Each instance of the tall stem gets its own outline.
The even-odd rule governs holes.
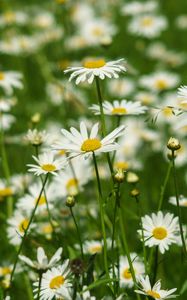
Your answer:
[[[183,232],[182,223],[182,216],[180,207],[179,202],[179,197],[177,183],[177,178],[175,164],[175,154],[173,150],[172,152],[172,161],[173,173],[174,183],[176,198],[178,214],[179,222],[180,233],[183,246],[183,251],[185,256],[187,255],[186,244],[185,245],[185,240]]]
[[[42,277],[43,273],[41,272],[39,272],[39,283],[38,287],[37,300],[41,299],[40,298],[40,293],[41,287]]]
[[[1,150],[2,162],[2,166],[4,173],[4,175],[6,179],[7,185],[10,185],[10,172],[9,167],[6,150],[5,145],[4,134],[2,118],[3,118],[3,114],[0,110],[0,118],[1,122],[0,127],[0,140]],[[7,215],[9,218],[12,214],[13,204],[13,200],[11,196],[8,196],[7,199]]]
[[[137,285],[137,283],[135,273],[133,266],[133,265],[130,254],[128,245],[126,237],[125,227],[123,221],[122,209],[120,207],[119,211],[119,215],[120,229],[122,240],[125,251],[130,269],[130,270],[132,277],[133,282],[136,287]],[[140,300],[140,298],[139,294],[136,294],[137,299]]]
[[[103,101],[101,91],[99,80],[99,78],[97,77],[95,77],[96,86],[98,98],[99,105],[100,109],[101,123],[102,131],[102,135],[103,137],[106,136],[106,130],[105,117],[103,107]],[[114,182],[113,173],[113,168],[109,153],[105,154],[107,155],[107,159],[109,167],[112,177],[112,178]]]
[[[36,203],[31,215],[27,228],[25,230],[24,234],[22,238],[22,240],[17,253],[16,257],[11,274],[10,281],[10,286],[11,286],[13,278],[17,264],[19,256],[19,254],[20,254],[25,240],[31,224],[35,215],[36,210],[40,201],[40,199],[44,190],[48,177],[48,174],[47,174],[43,183],[43,185],[40,192]]]
[[[144,263],[146,274],[148,273],[147,262],[147,257],[145,243],[144,231],[143,227],[142,216],[142,211],[140,202],[138,196],[135,196],[136,201],[138,209],[138,214],[140,222],[141,230],[142,239],[143,245],[143,249]]]
[[[156,246],[155,253],[155,259],[154,264],[153,277],[152,284],[154,285],[156,281],[158,266],[158,253],[159,255],[158,250],[158,246]]]
[[[164,182],[164,183],[161,187],[160,198],[159,200],[158,211],[161,210],[163,203],[164,196],[166,188],[170,175],[172,167],[172,163],[170,162],[168,166],[167,172],[166,175]]]
[[[93,151],[93,159],[95,170],[96,175],[97,183],[99,198],[100,217],[101,221],[101,225],[103,238],[104,244],[103,250],[104,254],[104,262],[105,270],[107,278],[110,278],[109,273],[108,266],[107,253],[107,249],[106,232],[105,228],[104,215],[103,200],[102,189],[99,174],[95,154]]]
[[[81,236],[78,225],[76,221],[76,220],[75,216],[73,212],[73,208],[71,206],[70,208],[71,216],[72,216],[76,229],[80,245],[82,259],[84,259],[84,255],[82,241]]]

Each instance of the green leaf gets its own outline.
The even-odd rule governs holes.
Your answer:
[[[105,284],[112,282],[117,281],[117,279],[113,279],[115,278],[111,279],[102,279],[98,280],[91,284],[85,289],[83,289],[85,290],[81,292],[82,295],[85,291],[90,290],[99,286],[103,284],[107,285]]]
[[[180,294],[183,294],[187,289],[187,280],[186,280],[183,285],[180,291]]]

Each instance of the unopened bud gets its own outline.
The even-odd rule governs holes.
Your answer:
[[[126,179],[128,183],[137,183],[139,180],[139,178],[137,174],[132,172],[128,172],[127,175],[127,179]]]
[[[75,198],[72,196],[68,196],[66,199],[66,206],[69,207],[73,207],[75,204]]]
[[[125,177],[123,169],[118,169],[115,175],[114,176],[114,177],[116,181],[116,182],[121,183],[124,181]]]
[[[132,191],[131,189],[130,195],[133,197],[137,197],[140,193],[141,192],[137,189],[133,189]]]
[[[173,151],[175,151],[181,148],[181,146],[179,140],[175,138],[171,137],[168,142],[167,144],[167,148]]]
[[[40,113],[35,113],[31,118],[32,123],[39,123],[41,119],[41,117]]]

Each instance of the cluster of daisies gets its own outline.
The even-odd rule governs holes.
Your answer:
[[[186,167],[187,99],[187,86],[181,84],[181,75],[178,69],[186,63],[186,53],[167,46],[162,36],[169,27],[170,23],[157,1],[128,1],[116,0],[88,1],[54,0],[52,4],[44,6],[43,10],[31,5],[21,10],[4,8],[0,16],[0,28],[4,29],[0,45],[0,52],[19,61],[19,55],[23,55],[23,73],[15,70],[9,71],[2,69],[0,73],[0,88],[3,95],[0,99],[0,134],[1,154],[0,161],[4,177],[0,182],[0,202],[2,209],[0,217],[3,221],[3,233],[5,237],[5,249],[11,249],[11,255],[6,254],[4,260],[0,265],[0,300],[14,300],[17,296],[17,290],[21,289],[19,279],[23,276],[27,290],[26,299],[49,300],[118,300],[139,298],[162,300],[176,297],[185,292],[185,282],[183,287],[166,289],[170,282],[159,272],[167,263],[167,255],[174,254],[180,262],[180,252],[184,266],[187,244],[187,228],[181,215],[187,204],[187,196],[173,191],[166,200],[166,189],[173,167]],[[27,69],[30,70],[29,60],[37,66],[45,83],[42,89],[46,103],[42,113],[45,117],[45,130],[40,129],[42,114],[35,112],[34,104],[29,107],[34,113],[29,121],[29,130],[25,133],[26,125],[23,120],[24,131],[13,136],[13,124],[19,127],[20,115],[15,116],[14,107],[21,107],[20,98],[28,94]],[[138,183],[142,173],[146,173],[147,163],[144,159],[152,153],[156,155],[164,165],[169,164],[166,178],[161,188],[160,199],[147,207],[156,207],[153,213],[142,204],[148,194],[148,199],[152,198],[151,178],[144,184],[147,192],[139,198]],[[151,62],[152,68],[145,68],[145,73],[140,72],[128,59],[106,59],[112,46],[128,35],[132,35],[138,38],[133,45],[135,57]],[[27,158],[26,172],[10,175],[11,162],[5,148],[9,144],[24,147],[23,166]],[[75,51],[85,51],[85,53],[106,53],[98,57],[90,56],[80,60],[68,61],[62,53],[62,46],[65,53],[70,53],[70,57],[76,58]],[[187,16],[179,15],[173,24],[181,31],[187,29]],[[137,205],[138,213],[134,213],[128,200],[128,188]],[[49,122],[53,111],[63,122]],[[172,137],[168,147],[164,146],[169,136],[178,136],[180,143]],[[25,148],[29,149],[33,159],[28,158]],[[50,62],[47,52],[54,54]],[[175,213],[165,211],[165,207],[172,209]],[[152,170],[154,178],[162,175],[156,173]],[[171,282],[175,283],[175,277],[171,274]],[[99,197],[94,189],[95,185],[98,189]],[[165,288],[161,286],[161,276]],[[159,37],[160,41],[153,41]],[[19,155],[20,165],[22,160]]]

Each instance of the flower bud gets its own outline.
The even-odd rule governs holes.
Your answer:
[[[127,175],[127,179],[126,179],[128,183],[137,183],[139,180],[139,178],[137,174],[133,172],[128,172]]]
[[[133,189],[132,191],[131,189],[130,195],[133,197],[137,197],[140,193],[141,192],[137,189]]]
[[[41,119],[41,117],[40,113],[35,113],[31,118],[31,122],[34,123],[39,123]]]
[[[115,175],[114,176],[116,182],[121,183],[123,182],[125,178],[124,171],[122,169],[118,169]]]
[[[66,199],[66,206],[71,208],[72,207],[75,205],[75,198],[72,196],[68,196]]]
[[[179,140],[175,138],[171,137],[168,142],[167,144],[167,148],[171,150],[171,151],[175,151],[181,148],[181,146]]]

